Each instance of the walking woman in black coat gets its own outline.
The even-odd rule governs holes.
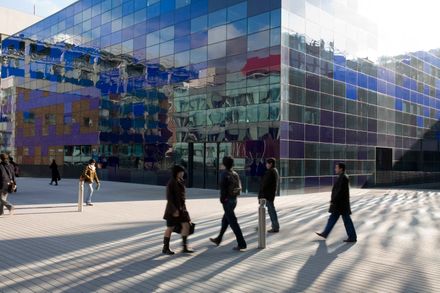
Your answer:
[[[173,255],[174,253],[169,246],[171,234],[173,231],[175,226],[180,225],[183,245],[182,253],[190,253],[194,252],[187,247],[187,239],[190,229],[190,222],[191,220],[185,204],[186,198],[184,181],[183,177],[186,170],[181,166],[175,165],[172,170],[172,177],[169,181],[166,189],[167,203],[164,215],[167,227],[164,234],[164,244],[162,253],[169,255]]]
[[[50,185],[52,185],[54,181],[56,186],[57,184],[58,186],[58,182],[61,178],[60,179],[60,174],[58,170],[58,167],[56,163],[55,159],[54,159],[49,167],[51,169],[52,177],[52,181],[51,179]]]

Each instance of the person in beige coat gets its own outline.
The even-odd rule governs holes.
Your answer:
[[[86,200],[86,205],[91,206],[93,206],[92,201],[92,196],[94,191],[93,187],[93,183],[96,183],[97,187],[98,190],[100,186],[100,182],[96,171],[96,161],[93,159],[91,159],[88,164],[85,168],[82,175],[81,174],[81,179],[89,186],[88,193]]]

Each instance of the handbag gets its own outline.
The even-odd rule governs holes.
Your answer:
[[[192,222],[189,222],[190,227],[189,234],[190,235],[192,235],[194,233],[196,224]],[[173,231],[174,232],[180,234],[181,234],[182,226],[180,223],[179,225],[175,225]]]
[[[17,188],[15,182],[12,181],[8,183],[8,193],[12,193],[12,192],[16,191]]]

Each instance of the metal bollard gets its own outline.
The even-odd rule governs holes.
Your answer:
[[[83,208],[84,190],[84,181],[79,180],[81,181],[79,181],[78,198],[78,212],[82,212]]]
[[[266,248],[266,208],[265,210],[266,199],[260,199],[259,201],[258,216],[259,214],[258,229],[258,249],[262,249]]]

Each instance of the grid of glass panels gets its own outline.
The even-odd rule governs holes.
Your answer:
[[[392,171],[440,171],[439,157],[440,77],[440,50],[410,53],[399,56],[375,58],[380,55],[376,47],[376,33],[373,25],[356,13],[354,1],[325,1],[299,0],[295,1],[283,1],[282,22],[282,73],[281,158],[282,189],[287,192],[307,188],[325,188],[332,185],[334,164],[340,161],[346,162],[353,186],[362,186],[375,181],[374,174],[380,168],[382,157],[376,154],[381,149],[390,149],[392,153]]]
[[[131,169],[137,177],[141,171],[157,173],[165,171],[177,160],[186,163],[189,144],[204,143],[234,144],[230,147],[219,146],[217,150],[226,149],[240,160],[241,172],[249,178],[249,190],[258,188],[254,164],[269,156],[279,157],[280,80],[281,1],[233,0],[223,1],[201,0],[96,0],[82,0],[32,26],[6,41],[1,48],[8,56],[3,65],[2,77],[13,76],[17,79],[17,152],[19,162],[27,164],[43,164],[51,158],[54,147],[72,155],[79,145],[91,145],[87,154],[93,154],[102,166]],[[57,160],[67,164],[76,160],[64,160],[73,156],[57,152]],[[194,162],[203,162],[211,146],[204,145],[202,154],[204,159],[195,158]]]

